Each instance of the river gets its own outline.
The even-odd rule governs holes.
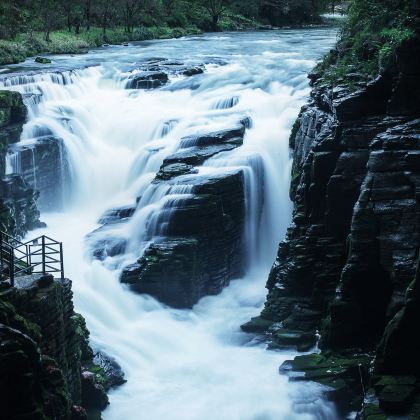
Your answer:
[[[36,94],[25,99],[30,113],[20,141],[29,143],[46,132],[63,139],[71,180],[59,206],[41,215],[49,227],[30,233],[29,237],[44,233],[64,243],[66,277],[72,278],[76,310],[86,318],[93,346],[115,357],[125,371],[127,383],[110,394],[110,407],[102,414],[106,420],[251,420],[336,419],[334,407],[321,398],[321,389],[315,384],[290,382],[278,373],[279,364],[294,355],[292,351],[268,351],[258,337],[242,333],[239,326],[260,313],[266,294],[265,283],[279,244],[291,220],[292,205],[288,197],[291,163],[288,139],[292,125],[309,94],[307,75],[318,59],[332,47],[337,30],[324,28],[259,32],[225,33],[104,47],[79,56],[53,56],[51,65],[37,65],[30,60],[9,69],[20,74],[5,82],[8,88]],[[218,295],[203,298],[190,310],[174,310],[148,296],[135,294],[120,284],[118,278],[123,266],[131,262],[151,239],[144,234],[152,217],[163,208],[170,194],[191,194],[191,191],[155,191],[151,183],[164,158],[178,149],[180,139],[185,136],[230,126],[246,115],[253,121],[246,133],[243,146],[210,159],[199,170],[204,174],[243,168],[247,182],[246,210],[247,272],[244,278],[235,280]],[[99,261],[92,258],[86,236],[98,227],[98,219],[108,208],[135,203],[138,196],[142,197],[132,218],[105,231],[104,235],[119,235],[130,243],[125,254]],[[143,91],[124,89],[126,81],[136,64],[161,59],[178,60],[188,66],[205,65],[205,72],[191,77],[171,75],[169,84],[158,89]],[[264,203],[259,223],[254,204],[258,198]],[[37,73],[41,70],[55,70],[54,76]],[[10,159],[9,171],[18,170]]]

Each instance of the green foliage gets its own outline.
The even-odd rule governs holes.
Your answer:
[[[113,0],[1,0],[0,5],[0,64],[15,63],[22,61],[27,57],[43,53],[79,53],[106,43],[113,44],[157,38],[172,38],[206,31],[255,29],[262,28],[264,24],[291,26],[319,22],[319,13],[331,4],[339,1],[325,0],[122,0],[117,2]]]
[[[321,73],[328,84],[347,83],[352,87],[356,87],[354,80],[349,74],[360,74],[359,80],[376,77],[379,73],[387,71],[394,64],[396,49],[405,42],[416,37],[419,33],[420,28],[419,11],[419,2],[410,0],[351,0],[348,11],[348,18],[342,27],[340,40],[337,46],[337,51],[330,53],[318,67],[317,71]]]

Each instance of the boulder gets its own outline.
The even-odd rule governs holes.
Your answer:
[[[131,289],[139,293],[150,294],[168,305],[179,308],[190,308],[203,296],[217,294],[227,285],[230,279],[240,275],[243,269],[241,264],[242,256],[242,235],[244,219],[244,202],[243,179],[241,171],[234,171],[229,174],[207,177],[193,177],[179,182],[194,183],[195,195],[179,201],[177,206],[171,208],[171,217],[168,224],[164,213],[162,217],[165,239],[155,240],[138,261],[124,270],[121,277],[122,282],[130,285]],[[159,224],[159,215],[156,223]]]
[[[163,72],[158,71],[154,72],[142,72],[138,74],[135,74],[129,78],[126,84],[126,89],[143,89],[148,90],[158,88],[168,83],[169,79],[168,75]]]
[[[117,387],[125,383],[126,381],[124,377],[125,376],[120,365],[116,361],[116,360],[102,351],[96,351],[94,354],[93,363],[101,369],[101,373],[106,380],[105,385],[106,390]]]
[[[51,60],[45,57],[36,57],[34,61],[37,63],[44,64],[50,64],[51,62]]]
[[[125,206],[114,208],[108,210],[99,218],[98,223],[102,225],[109,224],[113,224],[122,221],[129,218],[134,214],[136,207],[132,205]]]
[[[166,184],[182,190],[184,186],[192,193],[177,195],[153,215],[153,223],[146,240],[151,242],[141,258],[124,269],[121,276],[121,282],[129,284],[131,289],[139,293],[150,294],[164,303],[177,308],[191,308],[202,297],[219,293],[232,279],[243,273],[243,237],[245,213],[244,201],[245,197],[243,173],[241,169],[206,175],[199,174],[196,167],[219,153],[231,150],[242,145],[245,132],[245,124],[241,121],[235,125],[226,129],[186,137],[181,139],[178,151],[164,159],[160,169],[153,181],[154,185]]]
[[[70,178],[70,171],[65,148],[62,139],[52,136],[42,136],[29,143],[25,142],[15,144],[9,147],[9,153],[15,154],[16,167],[13,168],[15,172],[21,176],[26,182],[30,186],[39,193],[37,204],[41,210],[49,211],[61,208],[66,200],[66,196],[69,192]]]

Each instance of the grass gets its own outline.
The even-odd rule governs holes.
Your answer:
[[[396,2],[392,0],[353,0],[349,8],[348,19],[344,21],[341,33],[341,37],[336,49],[329,53],[317,67],[315,71],[321,75],[323,83],[330,86],[345,85],[352,90],[356,89],[359,83],[374,78],[392,67],[395,63],[396,52],[401,45],[417,36],[420,31],[420,25],[419,18],[410,0],[403,0]]]
[[[165,26],[152,26],[145,28],[137,28],[131,34],[127,34],[122,28],[109,29],[104,34],[101,28],[92,28],[91,30],[82,32],[78,35],[65,31],[56,31],[51,33],[50,38],[50,42],[46,41],[43,33],[21,34],[16,37],[13,41],[4,40],[0,40],[0,65],[19,63],[29,57],[41,54],[70,54],[85,53],[88,49],[100,46],[104,44],[119,44],[131,41],[139,41],[153,39],[165,39],[197,34],[202,33],[199,29],[193,26],[182,28],[172,28]]]
[[[139,41],[155,39],[163,39],[176,38],[188,35],[196,35],[203,32],[197,27],[209,28],[211,23],[194,9],[189,12],[193,15],[188,19],[179,19],[173,22],[180,26],[163,24],[159,26],[150,25],[136,28],[129,34],[120,27],[108,29],[104,33],[101,28],[94,27],[87,31],[82,31],[78,35],[65,30],[51,32],[49,43],[45,39],[44,34],[39,32],[20,34],[13,40],[0,40],[0,65],[19,63],[29,57],[44,54],[70,54],[85,53],[88,49],[98,47],[104,44],[119,44],[132,41]],[[244,16],[229,12],[219,21],[219,27],[221,31],[236,30],[260,29],[264,27],[254,20],[246,18]]]

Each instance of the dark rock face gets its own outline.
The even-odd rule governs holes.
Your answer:
[[[129,218],[134,214],[135,210],[135,206],[123,206],[125,207],[120,207],[112,209],[107,210],[100,218],[97,222],[102,225],[108,224],[112,224]]]
[[[120,366],[112,357],[101,351],[97,351],[94,355],[93,361],[95,365],[99,367],[103,371],[103,375],[106,379],[105,388],[106,390],[122,385],[127,381],[124,378],[125,375]]]
[[[168,75],[162,72],[148,72],[145,74],[135,75],[129,79],[126,85],[126,89],[154,89],[162,86],[166,84],[169,80]]]
[[[150,246],[142,257],[133,265],[125,269],[120,280],[137,292],[150,294],[168,305],[179,308],[191,307],[203,296],[217,294],[229,283],[230,279],[240,275],[242,271],[242,235],[244,219],[244,203],[243,176],[240,170],[227,175],[201,178],[195,178],[194,196],[181,201],[171,209],[173,213],[169,224],[165,229],[165,239],[160,240]]]
[[[20,136],[27,112],[20,94],[16,92],[4,91],[0,91],[0,229],[15,236],[21,237],[29,230],[33,229],[40,226],[39,213],[36,203],[37,196],[33,189],[28,185],[20,175],[5,176],[6,162],[6,155],[8,148],[19,140]]]
[[[36,343],[26,335],[15,329],[0,324],[0,338],[1,342],[0,351],[0,370],[1,376],[0,387],[1,397],[2,401],[7,402],[2,409],[2,416],[9,419],[20,418],[28,415],[35,419],[44,419],[43,413],[39,409],[39,405],[42,401],[42,395],[41,376],[42,368],[40,355]],[[25,398],[21,398],[24,394]]]
[[[297,381],[308,380],[317,382],[327,387],[326,396],[329,400],[334,401],[338,407],[340,418],[345,418],[346,413],[350,411],[357,411],[363,402],[364,392],[364,388],[368,383],[368,376],[369,368],[372,358],[365,354],[353,354],[344,355],[322,354],[312,354],[299,356],[292,360],[285,361],[280,368],[280,373],[289,375],[291,381]]]
[[[203,296],[217,294],[228,284],[231,279],[241,274],[243,270],[243,250],[242,235],[244,224],[244,183],[242,170],[234,170],[229,173],[209,175],[197,175],[196,167],[211,157],[221,152],[232,150],[242,144],[246,126],[242,123],[229,129],[181,139],[181,148],[175,153],[165,159],[154,181],[154,185],[166,184],[174,188],[188,186],[192,193],[173,201],[169,207],[164,207],[154,220],[155,231],[160,237],[153,242],[138,261],[124,270],[121,277],[122,282],[128,284],[136,292],[150,294],[166,304],[179,308],[190,308]]]
[[[102,367],[94,363],[92,351],[88,342],[89,333],[82,316],[74,312],[72,300],[71,282],[67,279],[57,280],[48,275],[17,277],[15,287],[0,283],[0,333],[2,345],[0,352],[0,390],[8,402],[6,418],[56,419],[86,419],[85,409],[80,406],[102,410],[108,402],[103,383]],[[86,389],[86,377],[90,379],[87,393]],[[89,393],[90,384],[95,389],[95,393]],[[120,382],[114,379],[112,383],[117,386]]]
[[[40,214],[36,204],[36,195],[33,190],[29,187],[21,177],[17,175],[4,177],[0,182],[0,229],[9,233],[15,236],[22,237],[30,230],[39,227],[43,225],[39,219]]]
[[[139,65],[132,75],[130,75],[125,87],[128,89],[143,89],[147,90],[159,88],[165,85],[169,82],[169,75],[181,75],[189,77],[195,76],[204,73],[204,68],[200,65],[190,66],[178,61],[171,61],[163,59],[156,59]]]
[[[267,283],[268,297],[261,317],[243,326],[243,330],[251,330],[265,324],[273,347],[291,344],[297,346],[304,335],[321,333],[320,345],[326,358],[332,349],[339,357],[351,357],[362,349],[373,359],[376,349],[375,370],[367,376],[368,398],[360,418],[375,418],[386,413],[414,415],[418,401],[418,381],[403,379],[401,375],[419,376],[418,357],[414,355],[414,324],[417,314],[418,300],[414,280],[420,245],[420,111],[420,72],[418,64],[418,43],[414,46],[409,43],[398,51],[397,70],[386,73],[353,93],[339,87],[332,90],[322,85],[322,79],[312,76],[314,86],[309,104],[303,108],[291,136],[291,146],[294,150],[291,196],[294,202],[293,221],[285,241],[281,244]],[[333,374],[310,378],[322,383],[335,379]],[[360,400],[353,408],[362,405]]]
[[[41,210],[48,211],[62,207],[66,194],[67,188],[69,184],[69,170],[66,155],[65,148],[61,139],[51,136],[45,136],[36,139],[31,145],[17,143],[9,148],[9,152],[17,154],[18,168],[14,168],[18,173],[34,191],[39,191],[38,206]]]

